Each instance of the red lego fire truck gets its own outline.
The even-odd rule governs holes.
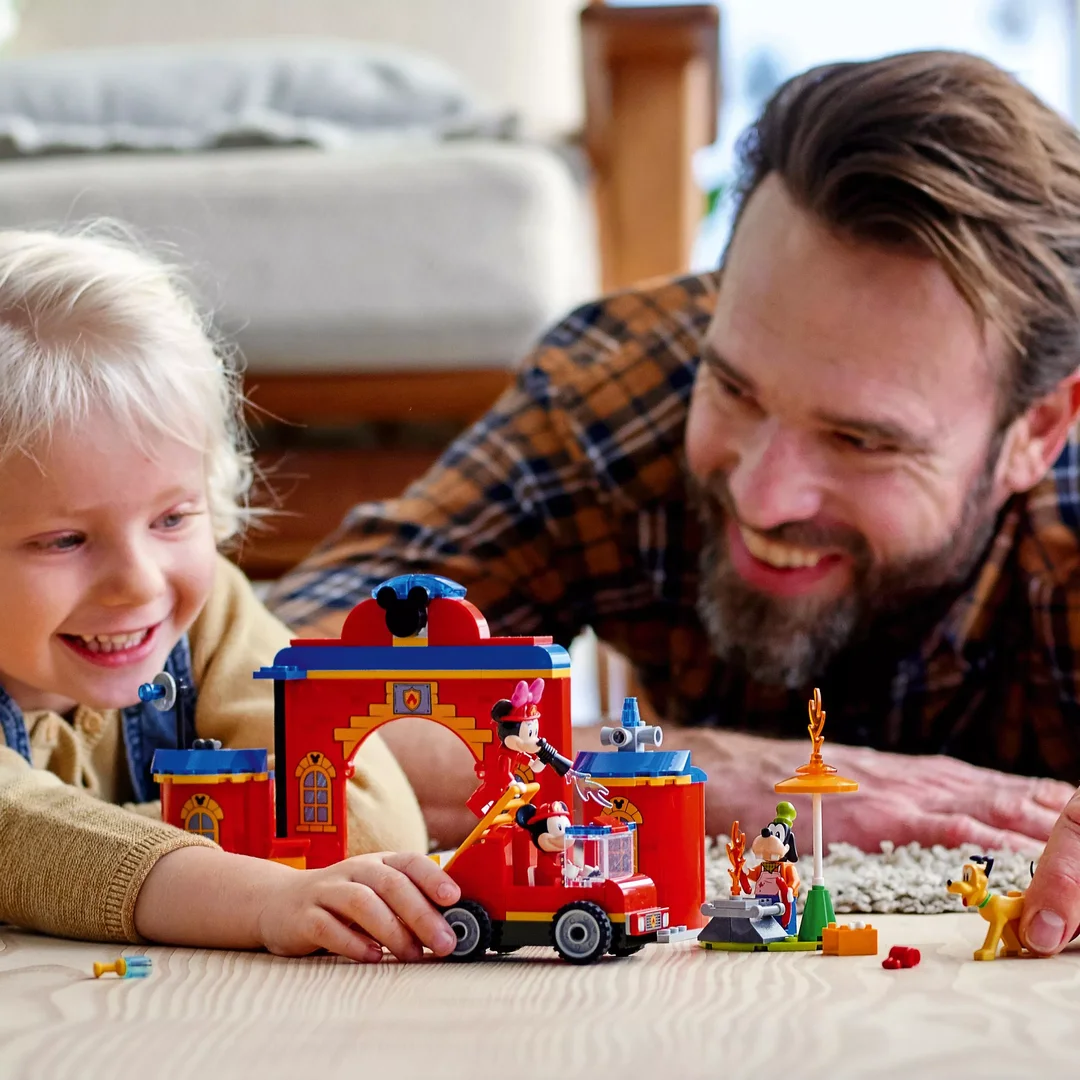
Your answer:
[[[669,926],[669,909],[658,905],[654,880],[635,871],[634,823],[574,826],[563,821],[557,833],[565,845],[550,862],[553,871],[544,868],[545,853],[522,824],[535,809],[529,801],[540,785],[514,782],[442,867],[461,887],[461,900],[443,912],[459,940],[451,959],[465,962],[482,958],[490,949],[505,954],[523,946],[552,946],[567,963],[591,964],[606,954],[629,956],[656,940],[658,931]]]

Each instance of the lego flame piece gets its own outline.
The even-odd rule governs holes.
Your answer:
[[[740,831],[739,821],[735,820],[732,825],[731,838],[726,847],[726,851],[732,866],[728,872],[731,880],[731,886],[730,895],[737,898],[743,890],[750,892],[744,870],[745,860],[745,834]]]
[[[808,728],[812,744],[812,753],[808,765],[797,771],[820,772],[835,772],[835,770],[823,762],[821,750],[824,740],[823,732],[826,714],[822,706],[820,690],[815,687],[812,700],[808,704],[808,709],[810,720]]]
[[[810,720],[808,727],[812,745],[812,750],[809,761],[795,770],[796,775],[775,785],[773,790],[786,794],[819,794],[853,792],[858,790],[858,782],[838,775],[836,769],[824,762],[821,751],[824,740],[823,732],[826,714],[822,706],[820,690],[816,687],[808,707]]]

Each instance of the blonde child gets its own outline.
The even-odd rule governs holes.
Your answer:
[[[289,632],[261,606],[243,575],[218,552],[244,526],[251,473],[235,375],[166,267],[105,235],[0,231],[0,920],[58,935],[117,941],[148,941],[210,947],[258,948],[292,956],[323,948],[360,960],[378,960],[383,944],[401,959],[418,958],[423,945],[445,955],[455,940],[435,906],[456,900],[457,886],[425,856],[426,834],[414,795],[395,760],[375,736],[362,746],[348,795],[352,858],[324,870],[304,871],[224,852],[207,840],[160,822],[150,764],[155,748],[174,744],[160,714],[138,703],[137,688],[165,667],[193,678],[196,734],[233,747],[269,747],[272,740],[272,690],[250,675],[289,642]]]

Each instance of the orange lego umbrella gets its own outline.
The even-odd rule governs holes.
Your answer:
[[[813,924],[824,918],[823,926],[832,918],[831,903],[825,892],[822,861],[823,853],[821,798],[822,794],[847,793],[858,791],[858,782],[838,775],[835,768],[825,763],[822,757],[821,748],[824,741],[823,731],[826,714],[822,707],[820,690],[816,688],[808,707],[810,720],[808,728],[812,743],[812,751],[809,762],[796,769],[796,775],[774,785],[775,792],[782,794],[807,794],[813,796],[814,872],[811,893],[820,893],[823,906],[821,916],[815,911],[811,920],[811,900],[816,900],[815,896],[808,896],[802,924],[809,933],[821,934]],[[799,938],[804,938],[801,928]]]

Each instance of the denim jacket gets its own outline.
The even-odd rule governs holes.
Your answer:
[[[159,797],[158,785],[153,781],[151,763],[156,749],[176,749],[176,710],[160,711],[151,704],[141,702],[121,710],[122,729],[128,767],[136,802],[149,802]],[[0,685],[0,725],[7,745],[31,762],[30,740],[21,709]],[[192,677],[189,642],[185,634],[173,649],[165,664],[165,670],[179,681],[183,680],[191,689],[189,696],[189,716],[193,716],[196,690]]]

